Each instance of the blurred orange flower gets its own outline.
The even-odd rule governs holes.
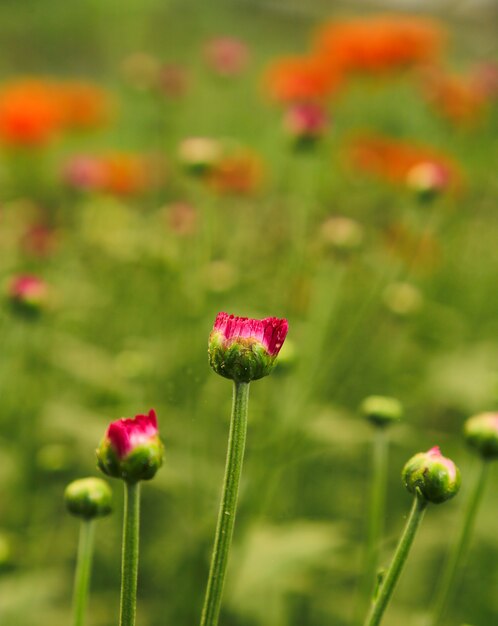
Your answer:
[[[334,71],[318,56],[291,56],[279,58],[273,61],[267,69],[264,79],[263,86],[266,93],[274,100],[285,103],[298,101],[321,100],[337,89],[340,82],[339,72]]]
[[[259,157],[251,151],[244,149],[240,149],[224,157],[217,163],[212,171],[209,175],[208,181],[211,187],[216,191],[223,194],[235,194],[248,195],[257,191],[261,186],[263,179],[263,165]]]
[[[132,195],[141,193],[149,189],[153,186],[153,181],[151,175],[150,164],[147,158],[142,155],[137,155],[129,153],[121,153],[116,152],[105,156],[101,159],[103,175],[102,190],[118,195]]]
[[[62,107],[64,125],[70,129],[83,130],[92,129],[106,124],[110,118],[111,112],[111,100],[107,92],[95,85],[89,82],[77,81],[70,81],[59,84],[59,96]]]
[[[62,111],[57,96],[57,91],[52,83],[44,80],[27,78],[13,81],[4,84],[0,89],[0,139],[7,144],[22,146],[38,146],[43,145],[53,139],[61,127],[62,119]]]
[[[328,23],[318,31],[315,41],[315,52],[331,66],[346,71],[373,72],[373,73],[405,67],[434,59],[439,53],[443,40],[443,32],[440,26],[432,20],[415,16],[396,16],[386,15],[367,18],[362,18]]]
[[[453,123],[474,123],[484,112],[485,106],[489,98],[485,86],[481,87],[474,74],[465,75],[446,74],[436,69],[430,69],[425,72],[423,76],[422,88],[428,101],[445,117]]]
[[[430,147],[425,147],[379,135],[363,135],[352,140],[349,145],[349,154],[351,162],[356,168],[376,175],[389,181],[406,184],[410,173],[417,166],[430,163],[437,166],[439,170],[445,174],[449,187],[457,185],[459,181],[458,169],[455,163],[446,155],[441,154]]]

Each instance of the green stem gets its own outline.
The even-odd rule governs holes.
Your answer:
[[[381,620],[395,587],[407,557],[415,536],[417,530],[423,518],[428,503],[422,497],[416,496],[402,536],[398,544],[392,561],[377,596],[374,600],[369,614],[365,622],[365,626],[378,626]]]
[[[124,531],[123,529],[122,560],[121,594],[120,607],[120,626],[134,626],[135,624],[139,547],[140,490],[140,482],[132,483],[125,482]]]
[[[455,543],[447,559],[433,605],[431,624],[439,626],[442,622],[447,604],[459,574],[462,570],[463,561],[467,552],[474,527],[476,517],[485,487],[488,474],[489,462],[483,459],[477,479],[472,493],[468,502],[462,525],[460,530],[458,539]]]
[[[247,422],[249,383],[240,383],[234,382],[232,411],[225,472],[222,495],[217,524],[213,551],[201,621],[201,626],[217,626],[219,617],[225,576],[235,519],[240,479],[243,461],[247,427]]]
[[[95,520],[84,520],[81,524],[80,530],[76,569],[74,586],[73,601],[73,622],[74,626],[83,626],[87,604],[92,562],[95,524]]]
[[[388,448],[388,441],[386,430],[381,427],[376,427],[373,442],[373,476],[368,525],[365,576],[363,592],[366,597],[370,598],[373,591],[379,560],[379,548],[383,531],[385,511],[387,472]]]

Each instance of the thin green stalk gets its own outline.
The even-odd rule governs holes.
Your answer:
[[[469,499],[463,520],[458,539],[454,544],[446,562],[440,581],[433,604],[431,624],[439,626],[442,622],[447,604],[450,598],[459,574],[461,571],[463,562],[468,549],[475,524],[475,520],[484,491],[488,474],[489,462],[483,459],[481,465],[472,493]]]
[[[88,599],[89,584],[90,582],[94,540],[95,520],[85,520],[81,522],[79,540],[73,597],[73,622],[74,626],[83,626],[85,620],[85,616]]]
[[[249,383],[240,383],[234,382],[232,411],[226,464],[221,502],[220,506],[210,569],[201,621],[201,626],[217,626],[221,605],[224,582],[235,519],[239,486],[244,454],[247,426]]]
[[[376,427],[373,442],[373,456],[372,460],[373,472],[372,487],[368,520],[367,543],[365,573],[363,595],[370,599],[373,592],[379,560],[379,549],[383,531],[385,512],[388,451],[388,441],[386,429],[382,427]]]
[[[381,585],[377,596],[374,600],[369,614],[365,622],[365,626],[378,626],[381,622],[382,617],[393,592],[407,557],[415,536],[417,530],[423,518],[428,503],[421,497],[415,496],[411,511],[395,553],[384,580]]]
[[[120,626],[135,626],[137,579],[138,573],[139,539],[140,495],[140,482],[132,483],[125,482],[124,528],[123,532],[122,557],[121,595],[120,606]]]

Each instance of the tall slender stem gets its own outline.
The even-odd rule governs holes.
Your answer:
[[[467,552],[474,527],[476,517],[484,491],[488,474],[489,462],[483,459],[480,468],[472,493],[469,499],[463,520],[458,539],[453,546],[445,565],[436,594],[435,599],[433,604],[431,624],[439,626],[442,622],[447,604],[456,583],[464,559]]]
[[[125,482],[125,497],[124,514],[122,556],[121,596],[120,605],[120,626],[135,626],[137,579],[138,573],[139,539],[140,495],[140,482],[132,483]]]
[[[221,503],[219,511],[212,557],[203,609],[201,619],[201,626],[217,626],[221,605],[224,582],[235,519],[239,486],[244,454],[247,426],[249,383],[240,383],[234,382],[232,410],[226,463]]]
[[[381,584],[379,592],[373,603],[369,614],[365,622],[365,626],[378,626],[381,622],[382,617],[393,592],[407,557],[415,536],[417,530],[423,518],[428,503],[421,497],[415,496],[414,502],[402,536],[399,542],[383,583]]]
[[[73,622],[74,626],[83,626],[85,618],[87,604],[92,562],[95,524],[95,520],[83,520],[80,527],[79,543],[78,547],[76,571],[75,576],[73,598]]]
[[[375,427],[373,446],[373,478],[368,523],[367,546],[364,590],[366,595],[370,596],[373,589],[379,560],[379,548],[384,526],[387,472],[387,463],[388,441],[386,431],[383,427]]]

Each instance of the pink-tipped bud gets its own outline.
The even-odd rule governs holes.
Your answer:
[[[48,290],[46,282],[42,279],[33,275],[20,275],[12,279],[8,289],[8,294],[12,303],[22,311],[35,313],[41,310],[47,304],[48,296]]]
[[[95,191],[101,189],[104,183],[105,177],[104,164],[97,158],[84,155],[76,155],[71,158],[65,163],[63,171],[63,179],[69,186],[80,191]]]
[[[487,412],[479,414],[469,418],[466,422],[464,428],[464,435],[468,444],[480,453],[483,458],[488,459],[494,459],[498,458],[498,413]]]
[[[288,109],[284,118],[284,127],[289,136],[295,141],[296,146],[301,147],[305,147],[313,144],[324,135],[328,124],[328,119],[325,110],[318,104],[311,102],[296,103]]]
[[[153,478],[162,463],[163,453],[163,446],[159,438],[156,413],[151,409],[147,415],[138,415],[133,419],[123,418],[111,423],[108,428],[105,436],[97,450],[97,457],[99,468],[106,474],[113,477],[120,478],[130,483]]]
[[[408,461],[402,470],[402,481],[408,491],[433,503],[441,503],[455,496],[459,492],[461,481],[459,469],[452,461],[441,454],[440,449],[436,446],[426,452],[417,454]]]
[[[209,338],[209,359],[211,367],[220,375],[238,382],[248,382],[259,379],[270,374],[288,331],[288,323],[286,319],[280,319],[272,317],[259,320],[231,315],[222,312],[217,315],[214,326]]]
[[[429,200],[443,192],[448,188],[450,181],[450,176],[447,168],[440,163],[427,161],[428,162],[422,162],[414,166],[408,171],[407,178],[407,185],[413,191],[423,200]]]

